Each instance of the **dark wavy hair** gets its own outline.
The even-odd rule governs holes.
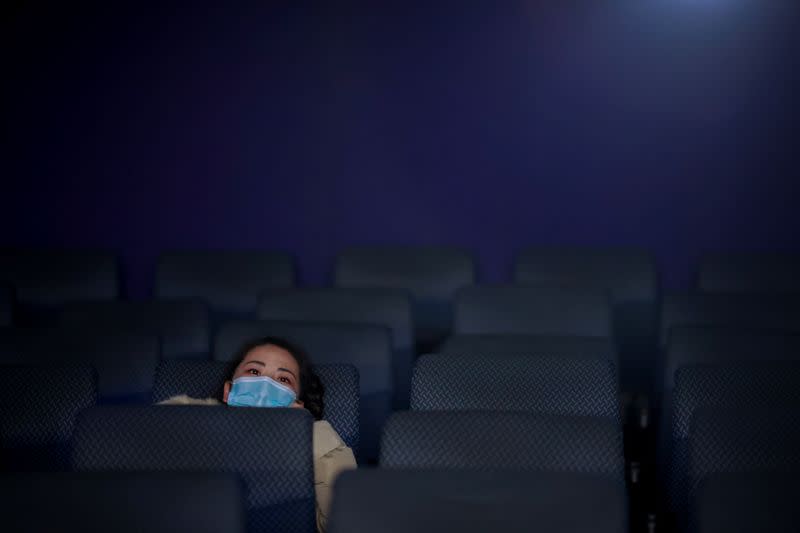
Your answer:
[[[303,402],[305,408],[314,416],[315,420],[321,420],[324,412],[324,387],[320,379],[313,370],[310,359],[304,350],[298,346],[282,338],[268,336],[250,340],[240,347],[235,354],[228,374],[231,381],[236,369],[243,360],[247,353],[256,348],[264,346],[275,346],[283,349],[290,353],[297,363],[299,368],[299,390],[298,399]]]

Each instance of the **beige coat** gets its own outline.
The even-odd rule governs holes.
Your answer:
[[[322,533],[326,530],[332,496],[332,488],[336,477],[344,470],[356,468],[356,462],[352,450],[344,443],[336,432],[327,421],[316,421],[313,426],[313,449],[316,501],[317,529]],[[223,405],[220,401],[212,398],[202,399],[191,398],[185,395],[179,395],[159,403],[159,405]]]

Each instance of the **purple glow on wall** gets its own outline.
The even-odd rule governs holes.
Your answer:
[[[697,256],[705,249],[797,248],[795,193],[797,134],[796,10],[787,2],[739,2],[735,10],[705,9],[701,15],[665,2],[565,2],[557,8],[535,2],[488,2],[396,3],[275,2],[268,7],[141,11],[141,6],[77,12],[74,7],[54,7],[52,13],[23,10],[11,18],[12,73],[6,105],[10,191],[2,211],[0,241],[6,244],[106,247],[122,255],[132,296],[148,295],[157,253],[166,248],[254,247],[284,249],[296,254],[304,283],[325,284],[337,249],[359,243],[454,244],[475,250],[483,281],[508,280],[513,258],[521,247],[534,244],[633,245],[655,252],[669,287],[688,285]]]

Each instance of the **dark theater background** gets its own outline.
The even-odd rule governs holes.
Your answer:
[[[477,253],[480,279],[494,283],[508,279],[515,252],[530,244],[616,245],[645,247],[656,254],[667,287],[687,287],[697,257],[703,249],[797,249],[796,175],[798,71],[795,2],[743,0],[647,0],[539,2],[512,1],[366,2],[287,1],[192,5],[173,2],[77,4],[22,2],[4,8],[5,197],[0,238],[6,244],[108,248],[122,255],[130,295],[148,296],[157,252],[174,248],[277,248],[295,254],[303,283],[327,284],[335,251],[353,244],[453,244]]]
[[[544,533],[757,533],[800,530],[800,159],[800,0],[272,0],[228,2],[12,0],[0,6],[0,531],[369,533],[521,531]]]

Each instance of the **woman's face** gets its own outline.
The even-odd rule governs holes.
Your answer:
[[[233,379],[249,376],[266,376],[292,389],[299,398],[300,394],[300,370],[297,361],[287,350],[273,345],[264,345],[252,349],[246,354],[234,372]],[[226,381],[224,388],[223,401],[227,403],[232,383],[231,381]],[[293,403],[291,407],[303,407],[303,402],[298,399]]]

